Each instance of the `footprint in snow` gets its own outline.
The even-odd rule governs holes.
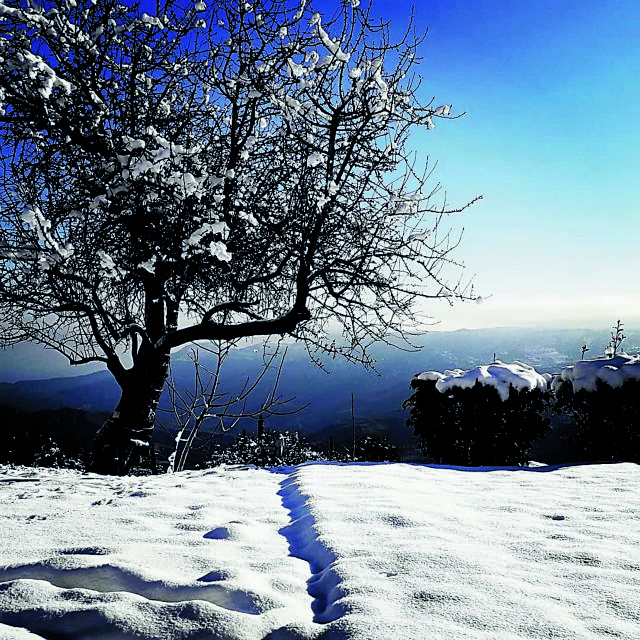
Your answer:
[[[76,591],[82,589],[104,593],[125,592],[138,595],[149,600],[167,603],[184,603],[188,607],[192,605],[194,600],[202,600],[235,612],[257,615],[275,606],[269,599],[259,598],[250,592],[227,588],[221,584],[203,584],[196,586],[186,586],[168,584],[161,580],[150,580],[124,567],[108,564],[70,569],[62,568],[45,563],[32,563],[4,568],[0,568],[0,581],[5,583],[20,580],[38,580],[45,581],[61,589]],[[70,599],[84,598],[86,594],[71,594]],[[56,637],[69,637],[59,633]]]
[[[220,571],[212,571],[199,578],[198,577],[198,582],[214,582],[226,580],[228,576],[224,573]]]
[[[106,555],[110,553],[108,549],[101,547],[79,547],[77,548],[69,548],[61,550],[60,553],[63,555]]]
[[[209,539],[228,539],[230,534],[227,527],[219,527],[215,529],[206,533],[203,537]]]

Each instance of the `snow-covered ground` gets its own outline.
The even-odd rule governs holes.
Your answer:
[[[68,471],[0,468],[0,638],[191,639],[446,639],[640,639],[640,467],[632,464],[579,466],[525,470],[468,470],[399,464],[363,465],[312,464],[295,468],[265,470],[229,468],[152,477],[105,477]]]

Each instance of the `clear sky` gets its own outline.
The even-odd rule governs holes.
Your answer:
[[[432,314],[443,319],[441,329],[504,325],[533,325],[608,326],[619,317],[626,321],[640,317],[640,292],[637,279],[640,274],[638,186],[640,182],[640,4],[637,0],[426,0],[415,3],[416,26],[429,29],[421,63],[424,96],[434,95],[438,103],[452,103],[455,113],[467,112],[463,119],[439,124],[435,130],[414,136],[413,145],[437,164],[435,174],[453,203],[461,203],[481,193],[485,198],[454,222],[465,227],[465,237],[459,252],[482,295],[491,296],[481,305],[464,305],[453,310],[431,308]],[[389,18],[398,30],[406,24],[412,4],[408,0],[373,0],[374,12]]]

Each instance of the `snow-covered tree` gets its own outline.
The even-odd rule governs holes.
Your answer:
[[[409,35],[394,45],[386,28],[355,0],[341,3],[330,20],[313,11],[310,2],[217,0],[209,4],[158,0],[154,14],[116,0],[0,1],[0,301],[3,345],[31,339],[62,352],[72,363],[103,362],[122,389],[121,401],[98,435],[96,470],[125,473],[150,443],[157,403],[167,375],[171,350],[195,340],[229,341],[251,336],[286,335],[338,351],[327,335],[341,326],[347,354],[363,360],[369,342],[407,328],[413,303],[421,299],[474,297],[450,268],[458,239],[438,229],[447,203],[434,201],[425,170],[418,171],[406,144],[412,130],[433,128],[435,119],[450,117],[450,106],[420,101],[416,54],[419,41]]]

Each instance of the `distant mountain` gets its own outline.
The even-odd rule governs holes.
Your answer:
[[[110,412],[115,406],[119,397],[119,388],[110,373],[106,371],[102,371],[82,376],[46,379],[30,380],[14,383],[0,383],[0,405],[9,406],[22,411],[55,410],[66,408],[72,408],[90,412]]]
[[[579,360],[582,346],[587,343],[594,358],[602,352],[610,337],[608,331],[503,328],[429,333],[415,340],[423,349],[415,352],[398,350],[384,344],[377,345],[371,350],[376,362],[376,371],[369,371],[338,358],[323,361],[328,373],[312,364],[301,344],[289,347],[278,390],[283,397],[293,397],[292,407],[308,406],[297,414],[268,418],[267,426],[304,430],[314,439],[325,439],[329,434],[351,428],[351,394],[354,394],[354,413],[358,426],[387,434],[400,443],[408,438],[402,404],[410,394],[409,383],[414,374],[426,370],[465,368],[492,361],[494,357],[504,361],[521,360],[534,366],[541,372],[558,372],[562,366]],[[0,383],[0,404],[22,411],[55,410],[71,408],[94,413],[109,412],[115,407],[119,394],[118,388],[108,372],[102,371],[82,376],[24,381],[17,383]],[[224,365],[222,388],[236,394],[260,372],[262,364],[262,350],[246,347],[234,351]],[[188,357],[188,349],[174,355],[173,371],[178,387],[189,388],[193,378],[193,366]],[[275,368],[261,381],[248,408],[256,407],[274,386]],[[626,350],[634,352],[640,343],[640,332],[627,330]],[[166,393],[160,407],[169,408]],[[170,426],[170,418],[167,414],[161,419]],[[245,428],[253,430],[254,424],[248,423]],[[208,355],[203,353],[202,361],[206,363]]]
[[[0,382],[16,382],[34,379],[46,379],[60,377],[76,377],[104,369],[103,365],[97,363],[78,366],[70,366],[66,358],[52,349],[45,349],[39,344],[24,342],[0,350]]]

